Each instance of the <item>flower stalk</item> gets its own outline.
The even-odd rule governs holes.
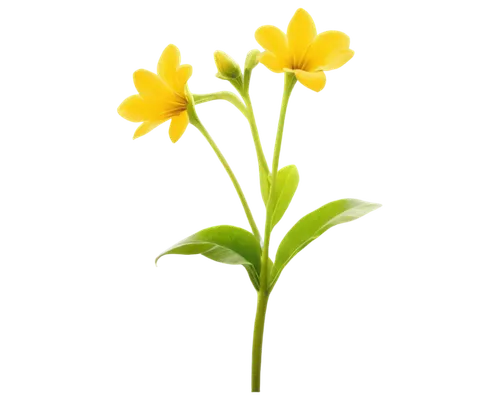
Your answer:
[[[195,104],[200,104],[211,101],[216,100],[225,100],[234,105],[242,114],[246,116],[247,111],[244,105],[238,97],[238,96],[231,92],[227,91],[221,91],[207,94],[193,94],[193,97]]]
[[[276,201],[276,184],[283,134],[286,112],[290,96],[293,88],[297,80],[293,74],[287,73],[285,75],[285,81],[282,101],[277,131],[273,159],[269,199],[267,204],[265,230],[262,258],[261,277],[261,290],[267,290],[267,286],[269,274],[268,267],[270,238],[271,236],[273,207]]]
[[[272,168],[269,199],[267,203],[265,231],[261,265],[260,282],[260,288],[258,294],[257,308],[255,320],[253,345],[252,354],[252,392],[260,392],[260,382],[263,340],[265,317],[270,292],[269,283],[269,248],[271,235],[273,211],[276,200],[276,184],[284,127],[286,112],[290,96],[297,79],[294,74],[286,73],[282,102],[276,137]]]
[[[257,126],[252,104],[248,90],[240,91],[240,92],[245,104],[242,103],[238,96],[231,92],[227,91],[223,91],[206,94],[193,94],[193,98],[196,105],[215,100],[226,100],[235,106],[246,118],[249,124],[257,156],[259,168],[259,173],[263,197],[268,197],[263,194],[268,192],[268,185],[269,169],[266,158],[263,151]],[[263,201],[267,202],[267,198]]]
[[[269,169],[266,158],[263,151],[259,135],[252,104],[249,94],[244,92],[243,98],[246,106],[246,117],[249,123],[258,159],[260,170],[267,175],[269,175]]]
[[[281,158],[283,154],[283,145],[285,142],[285,123],[287,119],[288,109],[297,83],[297,79],[293,73],[287,72],[283,74],[283,79],[280,102],[273,140],[273,147],[271,159],[271,188],[276,187],[276,179],[281,162]]]
[[[212,148],[226,171],[238,195],[253,233],[257,240],[260,242],[261,236],[249,206],[239,183],[237,179],[224,156],[206,129],[201,122],[195,110],[194,103],[194,98],[188,90],[186,89],[189,101],[187,107],[187,111],[190,123],[200,131]]]

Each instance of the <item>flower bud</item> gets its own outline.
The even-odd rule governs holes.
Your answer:
[[[221,51],[217,51],[214,53],[214,57],[218,72],[216,76],[221,79],[232,80],[239,78],[241,75],[241,71],[239,65],[229,56],[225,53]]]
[[[254,69],[259,63],[258,56],[259,56],[261,52],[260,51],[255,49],[248,52],[245,62],[245,70],[249,70],[250,71]]]

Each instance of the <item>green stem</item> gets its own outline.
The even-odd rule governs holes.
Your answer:
[[[256,395],[260,394],[264,375],[264,339],[266,327],[266,320],[270,296],[268,280],[269,276],[268,267],[272,268],[272,260],[270,259],[271,237],[271,231],[274,227],[269,224],[264,216],[264,239],[261,266],[259,290],[256,296],[255,316],[252,334],[252,348],[250,352],[250,395]],[[276,178],[280,166],[283,149],[283,144],[285,140],[285,124],[289,106],[297,81],[294,74],[286,73],[283,76],[283,82],[280,103],[273,142],[273,149],[271,167],[271,183],[270,192],[276,189]],[[272,215],[272,211],[265,207],[265,215]]]
[[[279,162],[283,133],[285,119],[288,102],[293,88],[296,82],[296,76],[292,73],[285,73],[285,82],[281,108],[275,144],[271,176],[270,190],[266,213],[266,220],[265,229],[261,271],[261,290],[268,290],[268,284],[269,271],[267,270],[268,264],[270,239],[272,227],[272,216],[274,208],[273,206],[276,201],[276,185]]]
[[[252,214],[242,190],[232,170],[227,162],[225,158],[208,132],[204,126],[198,121],[192,121],[193,125],[201,132],[208,142],[216,154],[229,176],[237,192],[254,235],[259,242],[261,239],[260,234]]]
[[[245,117],[247,121],[253,148],[255,152],[257,165],[257,181],[261,203],[265,208],[269,195],[269,162],[264,144],[264,140],[257,124],[257,114],[250,98],[250,93],[245,93],[247,94],[243,97],[243,101],[246,107],[246,113]]]
[[[225,100],[229,102],[235,106],[241,112],[246,116],[246,110],[245,106],[238,97],[234,93],[227,91],[222,91],[201,95],[193,94],[193,98],[196,104],[199,104],[215,100]]]
[[[251,382],[252,392],[260,392],[260,383],[261,367],[262,351],[265,317],[269,296],[259,291],[258,296],[257,309],[255,321],[252,352],[252,373]]]
[[[267,176],[269,173],[269,169],[266,158],[263,151],[256,123],[252,104],[248,93],[243,93],[242,96],[245,103],[244,105],[239,98],[234,93],[226,91],[221,91],[208,94],[198,95],[193,95],[195,103],[198,104],[215,100],[224,100],[228,101],[236,107],[247,119],[249,123],[256,151],[259,164],[259,174],[261,169]]]
[[[283,81],[281,89],[280,103],[278,111],[278,116],[275,129],[274,128],[273,147],[271,161],[271,188],[275,187],[276,183],[276,179],[281,162],[281,157],[283,154],[283,145],[285,142],[285,122],[286,122],[291,99],[297,83],[297,79],[293,73],[285,72],[283,75]]]

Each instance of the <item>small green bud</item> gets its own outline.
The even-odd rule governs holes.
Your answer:
[[[259,63],[258,56],[259,56],[261,52],[260,51],[255,49],[248,52],[245,62],[245,70],[253,70]]]
[[[248,94],[250,82],[252,71],[259,63],[259,57],[261,52],[255,49],[248,52],[246,57],[244,74],[242,90],[243,92]]]
[[[238,79],[241,75],[241,70],[238,64],[229,56],[225,53],[221,51],[217,51],[214,53],[214,57],[218,72],[216,76],[221,79],[230,80]]]

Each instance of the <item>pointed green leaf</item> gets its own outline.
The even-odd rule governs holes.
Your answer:
[[[234,226],[223,225],[205,229],[194,234],[176,244],[158,256],[155,261],[167,254],[176,254],[189,255],[200,254],[215,261],[228,264],[235,265],[241,264],[245,267],[254,286],[258,290],[259,284],[261,248],[255,237],[249,232],[245,230]]]
[[[335,225],[351,221],[361,217],[370,212],[382,206],[381,205],[354,199],[343,199],[329,203],[305,216],[295,224],[283,239],[278,248],[274,266],[271,275],[271,283],[270,288],[272,288],[276,282],[283,269],[296,254],[327,230]]]
[[[299,180],[299,174],[295,165],[289,165],[279,170],[277,175],[276,184],[276,198],[272,220],[272,229],[280,221],[287,209],[291,201],[298,186]]]

